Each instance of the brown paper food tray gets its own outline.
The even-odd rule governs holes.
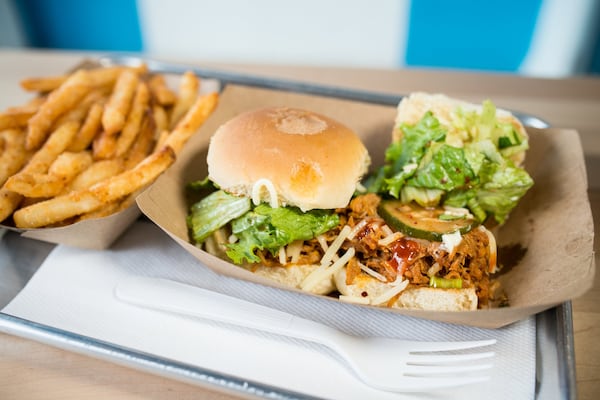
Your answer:
[[[431,312],[419,310],[387,309],[391,312],[444,322],[488,328],[498,328],[580,296],[591,287],[595,268],[593,252],[593,223],[587,193],[586,171],[579,136],[576,131],[559,129],[529,129],[530,147],[526,162],[526,168],[535,181],[535,185],[522,200],[507,222],[497,233],[500,263],[507,263],[499,277],[509,297],[510,306],[495,309],[459,312]],[[210,137],[219,125],[243,111],[268,106],[284,106],[301,107],[319,112],[341,121],[359,134],[369,150],[375,167],[382,163],[384,151],[390,142],[395,112],[394,107],[288,92],[229,85],[222,93],[218,108],[202,128],[190,141],[175,164],[148,189],[137,198],[141,211],[201,262],[218,273],[258,283],[283,288],[279,284],[251,273],[232,264],[212,256],[189,243],[186,219],[189,205],[186,201],[185,186],[188,182],[207,176],[206,156]]]

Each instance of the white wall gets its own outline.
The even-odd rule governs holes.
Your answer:
[[[296,1],[258,0],[251,1],[237,0],[137,0],[145,49],[149,54],[187,58],[241,62],[312,65],[335,65],[377,67],[397,67],[403,58],[406,37],[409,0],[310,0]]]

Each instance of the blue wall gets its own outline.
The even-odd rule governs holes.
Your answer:
[[[16,2],[27,37],[28,45],[35,47],[86,50],[117,51],[142,51],[143,47],[137,8],[135,0],[104,0],[100,1],[76,0],[21,0]]]

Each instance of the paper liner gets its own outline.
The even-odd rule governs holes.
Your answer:
[[[587,192],[587,182],[583,154],[578,133],[572,130],[554,129],[542,130],[530,129],[530,149],[527,156],[526,168],[536,182],[497,234],[497,239],[500,250],[499,263],[506,265],[499,277],[509,297],[510,307],[460,312],[434,312],[417,310],[389,309],[390,312],[446,322],[488,328],[498,328],[582,295],[592,286],[594,271],[593,236],[593,222]],[[232,85],[226,87],[222,93],[218,108],[201,129],[190,141],[174,165],[137,199],[141,211],[201,262],[218,273],[267,285],[297,291],[251,273],[235,265],[214,257],[189,243],[186,216],[188,212],[185,185],[191,181],[204,178],[207,174],[206,156],[210,137],[218,126],[241,112],[267,106],[287,106],[304,108],[327,115],[344,123],[360,135],[370,152],[374,168],[382,164],[385,148],[389,145],[396,109],[392,107],[310,95]]]

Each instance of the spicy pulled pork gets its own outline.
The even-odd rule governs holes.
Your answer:
[[[386,223],[378,214],[377,209],[381,198],[375,194],[366,194],[355,197],[346,208],[342,208],[335,211],[340,218],[339,226],[318,238],[304,241],[297,264],[318,264],[325,251],[320,240],[330,244],[339,235],[341,228],[347,225],[358,230],[351,239],[345,239],[342,249],[353,247],[356,253],[346,267],[346,284],[351,284],[357,275],[362,273],[361,265],[375,272],[388,282],[394,282],[399,275],[408,280],[411,286],[429,286],[432,277],[447,279],[461,279],[463,288],[476,288],[480,308],[487,306],[492,296],[494,284],[490,281],[489,270],[490,260],[489,237],[483,230],[474,229],[462,235],[462,241],[450,252],[445,250],[442,243],[407,237],[398,232],[393,233]],[[263,264],[268,266],[280,265],[278,257],[266,251],[262,251],[259,255]]]

